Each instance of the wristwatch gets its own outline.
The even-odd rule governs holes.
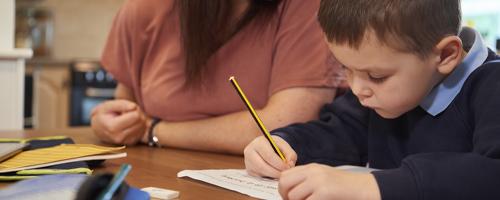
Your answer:
[[[151,124],[148,131],[148,143],[147,141],[148,146],[153,147],[161,147],[161,146],[157,137],[154,130],[155,126],[162,121],[158,118],[153,118],[153,121],[152,119]]]

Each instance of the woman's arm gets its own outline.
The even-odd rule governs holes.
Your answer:
[[[229,153],[238,154],[242,154],[245,146],[256,137],[262,134],[250,114],[247,110],[216,117],[199,120],[179,122],[162,122],[156,126],[155,131],[160,143],[165,146],[180,148]],[[269,131],[292,123],[309,121],[318,117],[319,110],[323,105],[332,101],[336,91],[336,89],[301,87],[282,90],[271,96],[266,107],[256,111],[266,127]]]
[[[131,90],[127,88],[127,87],[120,83],[118,83],[116,88],[115,91],[115,95],[114,93],[115,99],[123,99],[128,100],[134,102],[136,102],[135,98]]]

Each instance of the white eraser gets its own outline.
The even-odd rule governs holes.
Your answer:
[[[154,187],[145,187],[147,188],[143,188],[140,190],[147,192],[151,197],[152,198],[160,199],[164,200],[173,199],[177,198],[179,196],[179,192],[177,191],[165,189]]]

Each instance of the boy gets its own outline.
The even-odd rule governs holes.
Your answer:
[[[301,124],[296,124],[273,131],[273,137],[288,161],[284,163],[274,152],[265,138],[259,137],[245,148],[245,162],[248,173],[252,175],[279,178],[279,191],[284,198],[295,199],[500,199],[500,102],[500,58],[483,44],[480,34],[469,28],[460,29],[460,0],[322,0],[318,17],[332,52],[345,68],[351,91],[323,108],[319,120]],[[340,171],[330,166],[346,164],[364,166],[383,170],[365,174]],[[292,167],[296,164],[321,163]]]

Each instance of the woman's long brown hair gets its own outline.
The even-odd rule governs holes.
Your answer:
[[[199,86],[202,82],[207,71],[206,64],[209,58],[226,42],[236,33],[251,21],[256,20],[261,24],[265,24],[267,18],[272,16],[276,11],[280,0],[251,0],[248,8],[244,15],[235,20],[235,0],[176,0],[179,11],[180,27],[186,66],[185,65],[186,83],[187,86]]]

